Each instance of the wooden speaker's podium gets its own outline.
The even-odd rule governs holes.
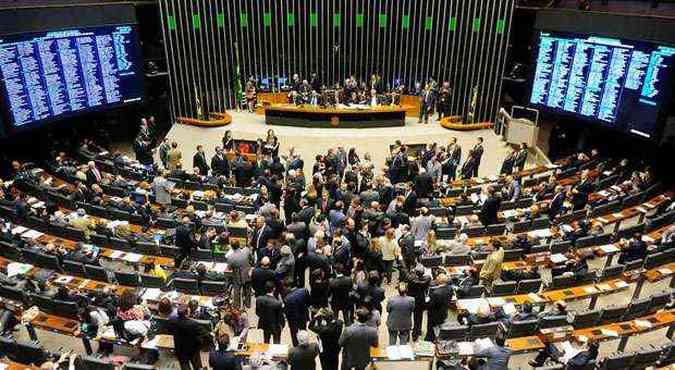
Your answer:
[[[534,147],[537,142],[539,128],[537,123],[538,119],[538,111],[527,108],[526,110],[534,114],[534,121],[527,118],[513,118],[515,106],[509,115],[503,108],[500,112],[504,119],[503,132],[503,136],[505,141],[510,144],[518,144],[525,143],[530,147]]]

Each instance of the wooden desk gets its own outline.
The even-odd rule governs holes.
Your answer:
[[[344,108],[324,108],[309,105],[297,106],[293,104],[275,104],[264,107],[266,125],[274,125],[293,126],[313,128],[366,128],[381,127],[404,126],[405,122],[406,109],[398,106],[384,106],[370,107],[366,109]]]
[[[4,365],[5,366],[5,370],[37,370],[40,368],[39,367],[31,365],[19,364],[21,363],[14,362],[6,358],[4,359],[0,359],[0,364]]]

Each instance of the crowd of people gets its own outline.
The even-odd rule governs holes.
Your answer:
[[[212,208],[201,214],[190,209],[179,218],[172,242],[180,250],[175,271],[152,263],[143,267],[145,272],[168,281],[188,279],[229,282],[226,301],[215,313],[192,301],[183,306],[163,297],[155,314],[130,290],[118,297],[108,292],[88,294],[61,287],[53,292],[23,276],[2,279],[16,286],[51,295],[58,300],[79,302],[84,309],[80,318],[91,338],[112,320],[121,322],[128,339],[148,336],[163,319],[169,322],[167,329],[174,337],[175,351],[182,369],[201,369],[200,350],[213,337],[209,362],[214,369],[239,369],[240,363],[230,346],[231,337],[240,336],[253,322],[246,312],[254,312],[265,343],[280,343],[283,329],[288,326],[292,345],[287,361],[293,369],[313,369],[317,355],[323,369],[365,369],[371,361],[370,347],[378,347],[378,327],[386,327],[390,345],[437,340],[442,326],[448,322],[451,303],[480,283],[489,293],[496,281],[515,281],[540,277],[536,265],[520,271],[502,271],[505,249],[518,248],[527,252],[533,243],[522,235],[511,236],[507,245],[496,239],[479,248],[469,248],[465,229],[478,225],[484,227],[498,223],[500,204],[530,195],[535,203],[519,217],[530,220],[545,214],[554,225],[542,243],[574,239],[605,231],[588,216],[573,230],[554,223],[563,212],[590,208],[589,197],[600,177],[618,176],[616,183],[628,193],[640,192],[655,182],[648,171],[634,172],[628,164],[600,158],[596,151],[571,157],[545,182],[530,188],[523,187],[519,174],[527,161],[527,145],[514,149],[501,166],[501,182],[486,185],[473,201],[467,191],[448,210],[447,222],[429,212],[452,190],[452,179],[476,177],[484,149],[480,137],[460,170],[461,150],[454,137],[447,145],[433,144],[414,154],[400,141],[394,144],[384,170],[378,174],[367,152],[361,159],[355,148],[336,147],[316,156],[310,176],[304,176],[304,161],[292,147],[286,154],[279,154],[279,140],[271,129],[266,138],[252,143],[237,142],[228,130],[210,162],[199,145],[192,159],[192,174],[184,171],[180,145],[165,138],[158,147],[160,163],[145,154],[138,156],[146,186],[101,171],[93,160],[82,166],[63,153],[56,153],[47,166],[57,174],[78,178],[74,191],[67,195],[74,201],[115,208],[140,216],[146,228],[155,225],[159,216],[172,210],[171,198],[180,194],[170,179],[188,180],[202,184],[258,188],[251,225],[236,211],[226,216],[224,227],[248,229],[247,243],[231,239],[227,232],[219,233],[205,221],[213,214]],[[458,323],[473,325],[500,320],[507,323],[538,315],[564,315],[567,306],[561,300],[550,310],[536,313],[526,304],[515,312],[491,311],[458,316]],[[13,190],[23,181],[49,186],[16,162],[12,187],[0,183],[0,202],[14,207],[20,218],[36,212],[27,206],[25,194]],[[480,269],[471,268],[450,276],[443,268],[424,268],[420,258],[443,253],[450,255],[483,254],[486,260]],[[22,241],[28,247],[68,260],[100,265],[96,247],[82,245],[74,251],[53,244],[43,245]],[[39,215],[86,232],[96,230],[82,208],[69,215],[50,204]],[[208,270],[204,264],[192,259],[194,250],[213,250],[216,245],[224,251],[232,276]],[[487,359],[487,369],[507,369],[510,353],[501,335],[477,356]],[[599,176],[590,176],[588,170],[582,171],[580,181],[568,187],[560,186],[557,175],[581,166],[601,168]],[[621,262],[645,257],[647,246],[638,233],[628,243]],[[588,269],[586,257],[570,252],[565,266],[557,272],[576,274]],[[442,222],[458,228],[457,237],[445,244],[437,240],[435,226]],[[127,197],[110,197],[103,193],[102,184],[127,190]],[[476,211],[464,218],[454,216],[457,206],[475,204]],[[153,141],[144,124],[135,145],[149,145]],[[564,357],[549,346],[533,363],[542,365],[546,356]],[[154,194],[159,211],[146,199],[136,202],[134,193]],[[104,150],[86,140],[80,151],[103,154]],[[189,318],[212,321],[216,326],[212,334]],[[597,345],[591,343],[583,353],[589,359],[597,357]],[[121,225],[115,237],[139,238]],[[0,236],[7,241],[18,241],[5,226]],[[320,339],[321,348],[311,340],[310,331]],[[668,233],[667,245],[673,244],[672,233]],[[112,153],[113,164],[121,155]],[[387,298],[387,287],[395,293]],[[476,367],[474,362],[458,365]],[[112,349],[102,345],[103,353]],[[386,323],[381,320],[386,310]]]

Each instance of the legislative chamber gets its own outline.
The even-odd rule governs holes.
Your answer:
[[[649,0],[563,1],[538,0],[356,1],[300,0],[15,0],[0,3],[0,369],[215,370],[508,370],[675,369],[675,177],[671,158],[675,149],[675,3]]]

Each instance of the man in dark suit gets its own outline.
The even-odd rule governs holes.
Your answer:
[[[448,157],[446,164],[447,171],[444,171],[449,174],[449,178],[455,180],[456,176],[457,169],[461,160],[461,156],[462,152],[461,147],[457,143],[457,138],[453,136],[450,140],[450,143],[447,149]]]
[[[450,298],[452,297],[452,290],[448,284],[448,280],[446,275],[439,275],[438,279],[438,285],[432,289],[429,295],[430,300],[428,304],[429,310],[427,324],[427,332],[425,338],[426,341],[434,342],[440,330],[440,326],[446,321],[448,314]]]
[[[224,176],[229,177],[230,171],[229,164],[227,160],[224,156],[222,149],[220,147],[216,147],[215,150],[216,154],[212,157],[211,162],[212,175],[217,176]]]
[[[403,210],[409,217],[413,217],[416,215],[418,194],[413,187],[407,186],[407,188],[404,201]]]
[[[351,277],[344,275],[344,266],[341,264],[336,264],[335,269],[336,277],[329,279],[329,285],[332,309],[336,316],[342,311],[344,321],[346,325],[350,325],[352,321],[353,305],[350,301],[350,291],[351,293],[353,283]]]
[[[415,178],[415,184],[414,188],[416,193],[419,198],[426,198],[430,197],[433,190],[433,179],[427,172],[424,168],[420,168],[419,174]]]
[[[203,147],[202,145],[198,145],[197,147],[197,151],[193,157],[193,168],[199,168],[200,172],[200,174],[204,176],[208,176],[209,166],[208,166]]]
[[[481,207],[480,216],[479,216],[481,223],[485,226],[491,225],[497,223],[498,219],[497,215],[500,207],[501,202],[499,198],[495,196],[494,191],[490,186],[487,191],[487,198]]]
[[[275,344],[280,344],[281,332],[284,326],[284,321],[283,306],[281,301],[274,297],[273,292],[274,294],[275,284],[271,281],[266,282],[266,294],[256,298],[256,314],[259,319],[258,324],[258,328],[263,330],[264,343],[269,343],[272,337]]]
[[[271,262],[269,257],[263,257],[260,261],[260,265],[254,269],[251,273],[251,284],[256,298],[262,296],[266,294],[266,287],[268,282],[274,282],[275,278],[275,274],[274,270],[270,269]]]
[[[520,146],[519,150],[517,151],[514,163],[514,170],[517,171],[523,171],[526,163],[527,162],[528,152],[528,147],[526,143],[522,143]]]
[[[430,84],[427,84],[425,88],[420,97],[420,114],[419,118],[418,123],[422,123],[423,119],[425,124],[428,124],[428,120],[429,116],[432,112],[435,104],[435,94]]]
[[[477,177],[482,156],[484,152],[483,144],[483,140],[482,136],[477,138],[477,143],[471,150],[469,154],[471,158],[472,167],[471,167],[467,177],[471,178],[472,177]]]
[[[195,246],[195,243],[193,229],[190,219],[188,217],[184,217],[181,224],[176,228],[175,243],[176,247],[179,248],[180,252],[179,256],[176,259],[175,263],[177,267],[180,267],[185,259],[187,259],[190,255]]]
[[[555,194],[552,200],[549,205],[548,216],[552,223],[557,216],[561,213],[565,199],[565,193],[563,187],[558,184],[555,188]]]
[[[320,351],[318,344],[309,342],[309,332],[303,330],[298,333],[298,344],[294,344],[294,347],[289,350],[288,358],[288,362],[292,369],[315,370],[316,368],[316,357],[319,355]]]
[[[266,223],[264,217],[258,216],[256,219],[256,230],[252,239],[251,240],[251,246],[254,251],[260,250],[266,247],[268,240],[272,238],[273,231]]]
[[[205,231],[207,232],[203,232],[199,240],[198,244],[198,248],[200,249],[207,250],[211,250],[212,248],[212,241],[215,237],[216,236],[216,232],[215,228],[211,227],[210,227]]]
[[[642,234],[638,232],[634,234],[632,239],[628,242],[628,246],[622,250],[621,257],[620,255],[619,262],[620,264],[624,264],[625,262],[629,262],[645,258],[647,253],[647,246],[646,242],[642,240]]]
[[[377,329],[371,327],[366,324],[371,313],[366,309],[362,308],[357,310],[356,314],[357,318],[357,322],[351,325],[344,330],[340,338],[339,343],[343,349],[343,357],[342,370],[348,370],[353,369],[360,370],[364,370],[371,361],[370,348],[378,346],[378,336]]]
[[[309,293],[307,289],[303,288],[294,288],[291,286],[285,286],[289,291],[284,298],[285,306],[284,305],[286,318],[289,326],[292,342],[294,346],[298,346],[298,331],[306,329],[309,318],[309,313],[308,309],[309,305]]]
[[[88,167],[85,173],[87,185],[90,186],[95,183],[99,183],[101,180],[102,176],[98,169],[97,168],[94,161],[90,161],[87,165]]]
[[[197,322],[189,318],[187,306],[179,306],[177,316],[169,321],[167,331],[173,335],[175,354],[180,364],[181,370],[197,370],[202,368],[202,364],[200,354],[200,348],[201,344],[200,339],[207,335],[207,334]]]

